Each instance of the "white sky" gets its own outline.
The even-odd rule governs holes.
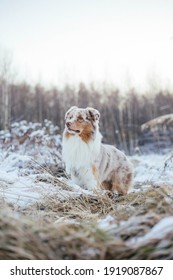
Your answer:
[[[173,85],[173,0],[0,0],[0,46],[11,50],[13,55],[13,60],[20,77],[33,82],[40,82],[48,84],[53,83],[57,85],[65,83],[77,83],[81,81],[87,83],[91,81],[113,83],[121,88],[125,86],[135,86],[141,88],[145,88],[149,80],[156,82],[161,86]]]

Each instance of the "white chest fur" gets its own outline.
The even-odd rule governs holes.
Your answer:
[[[73,168],[78,169],[82,167],[91,167],[94,162],[97,158],[99,154],[100,150],[101,141],[102,135],[97,131],[94,139],[92,139],[87,143],[86,143],[81,139],[79,135],[74,135],[70,137],[69,138],[65,136],[64,132],[63,139],[63,143],[62,156],[64,161],[66,165],[67,172],[71,172],[69,170]]]

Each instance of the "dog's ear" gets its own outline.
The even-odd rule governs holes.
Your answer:
[[[66,112],[65,117],[66,120],[68,114],[75,109],[79,108],[77,106],[73,106]]]
[[[93,108],[89,107],[87,107],[86,110],[89,115],[90,118],[94,121],[98,120],[96,121],[98,121],[100,117],[100,115],[99,111]]]

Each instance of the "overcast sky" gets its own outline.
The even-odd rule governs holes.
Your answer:
[[[13,55],[13,61],[21,78],[26,78],[30,81],[35,82],[39,81],[48,84],[77,83],[81,81],[88,83],[92,81],[101,83],[106,81],[120,87],[129,86],[133,86],[145,88],[147,83],[154,80],[162,86],[169,85],[173,85],[173,0],[0,0],[0,49],[7,49],[11,51]]]

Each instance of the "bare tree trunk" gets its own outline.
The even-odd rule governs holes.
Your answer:
[[[9,128],[9,111],[10,113],[9,106],[10,108],[9,103],[9,93],[8,86],[5,80],[2,84],[2,127],[5,131],[6,130]]]
[[[126,133],[124,124],[123,115],[123,109],[121,109],[120,114],[120,123],[121,137],[122,144],[121,148],[122,147],[121,149],[125,151],[127,154],[128,150],[126,138]]]
[[[1,97],[1,121],[2,129],[7,130],[9,127],[10,116],[11,112],[10,103],[10,95],[9,91],[10,87],[10,82],[12,77],[11,66],[11,56],[9,52],[2,52],[2,56],[0,51],[0,80],[1,88],[0,92],[2,96]]]
[[[129,146],[129,154],[132,154],[133,149],[134,145],[133,134],[132,119],[132,115],[133,111],[132,113],[132,107],[130,103],[128,107],[127,106],[128,121],[128,130]]]
[[[36,107],[37,113],[37,121],[41,123],[43,122],[43,88],[39,85],[37,85],[35,89],[36,93],[36,103],[37,109]]]

